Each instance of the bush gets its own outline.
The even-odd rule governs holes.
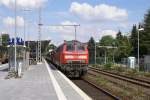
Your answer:
[[[116,67],[116,70],[119,72],[124,72],[125,70],[125,68],[123,67]]]
[[[104,69],[109,70],[111,69],[112,65],[112,63],[108,63],[104,65]]]
[[[130,69],[127,71],[129,75],[133,76],[137,74],[137,70],[135,69]]]
[[[92,67],[98,67],[100,65],[96,64],[93,64]]]
[[[150,77],[150,72],[146,72],[145,71],[144,76],[149,77]]]

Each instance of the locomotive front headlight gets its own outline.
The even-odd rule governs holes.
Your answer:
[[[83,55],[82,55],[77,58],[81,59],[87,59],[87,56]]]
[[[65,59],[72,59],[75,58],[71,55],[65,55]]]

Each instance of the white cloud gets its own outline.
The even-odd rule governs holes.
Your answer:
[[[114,37],[115,39],[117,32],[113,30],[104,30],[102,31],[101,31],[100,35],[101,33],[101,37],[106,35],[110,35]]]
[[[37,8],[41,6],[43,6],[43,4],[48,0],[17,0],[17,6],[23,8]],[[15,0],[0,0],[0,3],[5,6],[9,8],[13,8],[15,3]]]
[[[60,23],[60,27],[58,23],[58,26],[47,26],[43,27],[45,31],[46,30],[50,31],[49,32],[49,33],[53,33],[53,37],[54,35],[57,39],[58,37],[62,39],[62,41],[65,40],[72,40],[76,37],[74,37],[75,33],[75,31],[74,27],[70,26],[62,26],[65,25],[77,25],[78,23],[71,21],[64,21]],[[77,27],[77,31],[78,33],[78,29]],[[60,41],[58,40],[56,39],[56,41]]]
[[[14,26],[15,24],[15,19],[11,17],[7,17],[3,19],[3,21],[4,25],[9,26]],[[17,16],[17,26],[19,27],[23,27],[24,25],[24,21],[23,17]]]
[[[65,25],[78,25],[76,24],[78,23],[69,21],[65,21],[60,24]]]
[[[68,35],[74,32],[74,27],[70,26],[60,26],[63,25],[77,25],[77,23],[75,22],[67,21],[63,21],[65,22],[61,22],[59,27],[59,25],[57,26],[49,26],[47,27],[49,31],[54,32],[55,32],[63,34],[68,34]]]
[[[108,20],[117,21],[121,21],[127,19],[128,14],[126,10],[124,9],[118,8],[115,6],[108,5],[104,4],[101,4],[94,6],[91,5],[86,3],[81,4],[76,2],[74,2],[71,4],[70,11],[70,12],[78,16],[83,19],[91,21],[97,21]]]
[[[113,30],[109,29],[104,29],[99,26],[94,25],[90,25],[80,24],[82,25],[78,27],[77,30],[77,38],[79,41],[86,42],[90,39],[91,36],[93,36],[97,42],[100,38],[101,39],[102,36],[107,35],[112,35],[114,37],[116,36],[117,32]],[[61,42],[62,44],[63,40],[73,40],[75,38],[74,34],[75,36],[74,31],[74,27],[65,27],[67,26],[63,27],[53,26],[52,26],[45,27],[48,29],[48,33],[51,33],[51,35],[50,35],[53,40],[57,45],[58,43],[57,44],[58,40],[60,44]],[[63,22],[61,22],[60,25],[69,25],[78,24],[77,22],[65,21]],[[46,38],[45,36],[44,38]]]

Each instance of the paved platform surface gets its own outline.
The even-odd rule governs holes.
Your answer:
[[[74,84],[69,82],[63,74],[61,73],[51,65],[48,65],[47,62],[43,62],[42,64],[36,65],[31,66],[29,70],[25,72],[24,73],[23,77],[20,79],[11,79],[5,80],[4,78],[7,74],[7,69],[8,65],[4,66],[5,67],[0,67],[0,100],[86,100],[90,99],[86,94],[75,86],[74,85]]]

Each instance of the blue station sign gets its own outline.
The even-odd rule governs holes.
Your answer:
[[[24,43],[23,39],[19,37],[16,37],[16,44],[19,45],[23,45]],[[14,45],[15,42],[15,38],[10,38],[8,41],[9,45]]]

